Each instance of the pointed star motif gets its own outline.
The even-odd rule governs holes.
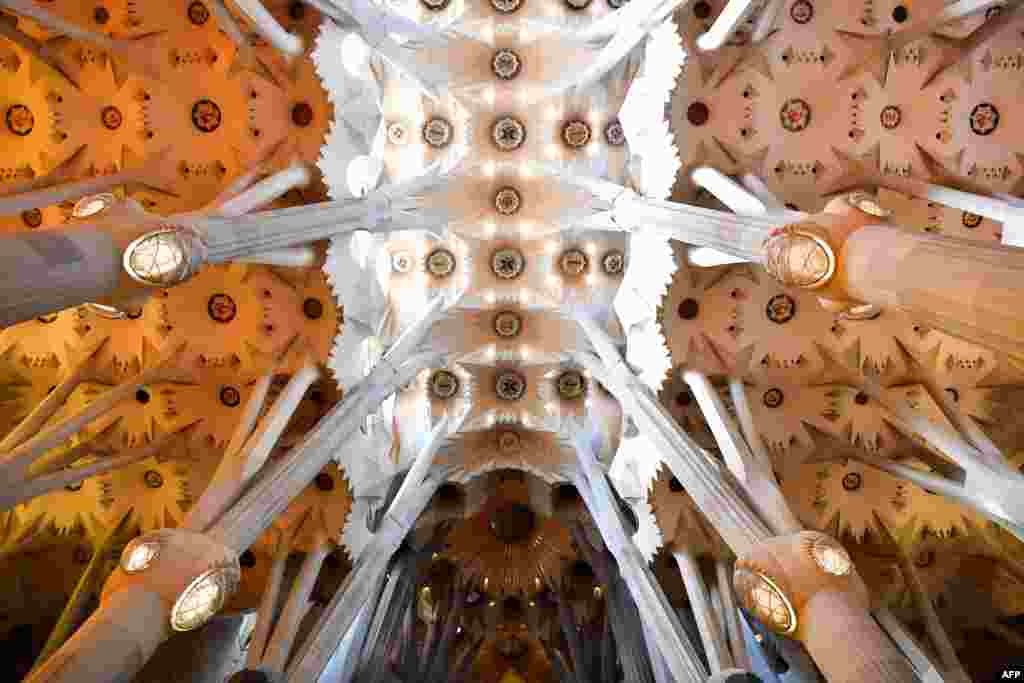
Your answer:
[[[830,148],[839,165],[839,174],[826,184],[821,193],[825,197],[880,184],[880,143],[876,143],[869,149],[867,153],[859,157],[853,157],[834,147]]]

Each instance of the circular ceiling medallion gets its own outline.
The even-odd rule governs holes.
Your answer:
[[[15,135],[24,137],[28,135],[33,131],[35,121],[33,113],[27,106],[20,104],[15,104],[7,108],[5,117],[8,130]]]
[[[849,574],[853,566],[852,559],[846,550],[833,539],[823,534],[815,534],[809,549],[811,557],[822,571],[828,574],[836,576],[845,576]]]
[[[763,396],[763,404],[769,408],[776,408],[782,405],[784,401],[784,394],[779,388],[772,388],[765,392]]]
[[[399,251],[391,255],[391,266],[393,272],[403,274],[407,273],[411,270],[413,260],[409,251]]]
[[[211,296],[208,301],[208,312],[211,319],[221,323],[227,323],[231,321],[236,317],[237,311],[237,305],[231,296],[222,293],[218,293]]]
[[[194,127],[202,132],[209,133],[218,129],[222,120],[222,115],[220,107],[214,102],[208,99],[201,99],[192,106],[191,117]]]
[[[896,129],[900,124],[902,120],[902,116],[901,109],[894,105],[888,105],[880,111],[880,121],[883,127],[888,130]]]
[[[622,251],[618,250],[610,250],[603,255],[602,260],[602,270],[608,275],[613,276],[621,274],[624,269],[624,255]]]
[[[491,0],[492,7],[497,11],[503,14],[508,14],[513,13],[519,9],[522,4],[522,0]]]
[[[421,4],[428,10],[437,12],[445,9],[450,5],[450,0],[420,0]]]
[[[333,491],[335,487],[335,482],[329,473],[325,472],[320,472],[315,478],[315,484],[318,490],[325,492]]]
[[[291,115],[292,123],[299,127],[307,127],[313,122],[314,116],[314,112],[311,106],[305,102],[299,102],[292,106]]]
[[[504,311],[496,314],[494,318],[493,325],[495,333],[500,337],[507,338],[514,338],[518,336],[522,329],[522,317],[517,313],[509,311]]]
[[[997,129],[1000,121],[1000,115],[998,109],[990,103],[982,103],[975,106],[970,115],[970,125],[972,132],[978,135],[985,136],[989,135]]]
[[[522,398],[526,390],[526,382],[524,377],[516,372],[509,371],[500,373],[497,377],[495,388],[497,396],[503,400],[510,401],[516,401]]]
[[[324,311],[324,307],[322,301],[316,298],[310,297],[305,299],[302,306],[303,312],[306,318],[312,320],[320,319],[323,315]]]
[[[771,298],[766,307],[766,314],[769,320],[778,324],[783,324],[792,320],[796,312],[796,303],[794,299],[787,294],[779,294]]]
[[[518,454],[521,450],[522,446],[521,442],[521,438],[518,433],[511,431],[500,431],[497,437],[497,446],[500,453],[507,456]]]
[[[525,258],[520,250],[513,248],[502,248],[495,251],[492,255],[491,264],[492,271],[498,278],[509,280],[515,279],[520,276],[524,269],[525,263]]]
[[[30,228],[38,228],[42,223],[43,219],[43,215],[40,209],[35,208],[30,210],[22,211],[21,216],[22,220],[25,225]]]
[[[982,223],[983,217],[977,214],[964,211],[962,214],[962,225],[968,229],[975,229]]]
[[[498,539],[508,544],[513,544],[525,542],[531,537],[536,525],[536,515],[529,506],[519,503],[511,503],[503,506],[494,512],[489,524],[491,530]]]
[[[123,122],[123,116],[120,110],[115,106],[105,106],[101,111],[101,121],[104,127],[110,130],[116,130],[120,128]]]
[[[586,386],[585,380],[581,372],[574,370],[567,370],[559,375],[557,379],[557,385],[559,396],[564,400],[575,400],[580,398],[584,395]]]
[[[862,475],[856,472],[849,472],[842,477],[842,487],[847,491],[855,491],[860,489],[862,485]]]
[[[702,126],[708,122],[710,115],[710,111],[708,107],[704,102],[697,101],[692,103],[687,107],[686,114],[687,121],[694,126]]]
[[[432,147],[440,149],[446,147],[451,141],[453,134],[453,127],[445,118],[435,117],[427,121],[422,128],[422,136],[424,141]]]
[[[571,148],[580,148],[586,145],[591,139],[591,129],[588,123],[581,120],[573,120],[564,124],[562,131],[562,137],[564,142]]]
[[[434,372],[431,376],[429,382],[429,388],[434,397],[441,400],[448,400],[455,396],[459,388],[459,381],[455,374],[451,371],[442,369]]]
[[[524,143],[526,135],[526,130],[524,125],[517,119],[510,116],[499,118],[493,125],[492,130],[492,138],[495,144],[500,149],[504,151],[511,151],[517,149]]]
[[[582,275],[587,271],[589,263],[587,256],[581,249],[569,249],[562,254],[559,260],[559,266],[564,276],[571,277],[577,277]]]
[[[440,248],[432,251],[426,256],[426,266],[429,273],[435,277],[442,278],[449,276],[454,271],[456,263],[455,256],[447,249]]]
[[[811,110],[809,105],[804,99],[794,98],[785,102],[780,110],[780,121],[783,128],[790,132],[800,132],[807,128],[811,120]]]
[[[798,0],[791,6],[790,13],[791,19],[796,23],[801,25],[809,23],[814,18],[814,5],[808,0]]]
[[[161,473],[155,470],[147,470],[143,475],[145,486],[148,488],[157,489],[162,487],[164,483],[164,478]]]
[[[239,405],[241,401],[241,395],[239,390],[233,386],[224,386],[220,392],[219,397],[222,404],[229,407],[235,407]]]
[[[623,146],[626,142],[626,137],[621,122],[617,120],[612,120],[605,126],[604,133],[605,139],[608,144],[612,146]]]
[[[779,634],[788,635],[796,631],[797,625],[797,615],[791,603],[778,586],[768,577],[762,574],[753,572],[745,568],[737,567],[734,573],[733,583],[741,605],[752,613],[764,625]]]
[[[404,145],[408,140],[407,132],[404,126],[398,122],[393,122],[386,127],[386,133],[388,141],[392,144],[397,145]]]
[[[501,49],[496,51],[492,59],[492,71],[499,79],[506,80],[512,80],[519,74],[522,66],[521,61],[517,53],[509,49]]]
[[[687,298],[680,303],[677,310],[679,317],[685,320],[693,320],[699,315],[700,307],[698,301],[692,298]]]
[[[203,25],[210,19],[210,12],[204,3],[198,0],[195,0],[188,5],[187,12],[188,17],[191,23],[197,26]]]
[[[565,0],[565,3],[568,9],[575,11],[580,11],[585,9],[591,4],[592,0]]]
[[[499,189],[495,195],[494,202],[495,208],[499,214],[506,215],[513,215],[518,212],[521,206],[521,198],[520,194],[515,188],[507,186]]]

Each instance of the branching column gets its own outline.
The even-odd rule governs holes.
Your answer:
[[[259,33],[289,60],[301,55],[304,50],[303,40],[299,37],[287,32],[262,4],[259,0],[235,0],[235,6],[251,20]]]
[[[720,397],[704,374],[696,371],[688,370],[683,372],[683,378],[690,387],[706,419],[725,460],[727,466],[746,491],[757,510],[777,534],[794,533],[803,528],[791,510],[771,472],[770,466],[756,460],[747,443],[728,414]]]
[[[741,604],[774,632],[803,642],[818,666],[831,683],[912,683],[917,680],[911,665],[876,623],[870,613],[870,594],[848,554],[835,540],[824,534],[805,531],[794,535],[775,538],[742,555],[737,562],[733,579]]]
[[[181,530],[164,529],[139,538],[126,548],[119,567],[106,583],[97,610],[64,645],[45,661],[26,679],[27,683],[70,683],[116,681],[130,681],[152,655],[158,645],[176,630],[191,630],[205,622],[237,588],[240,572],[236,552],[201,535]]]
[[[676,681],[704,681],[706,673],[698,655],[649,570],[642,555],[626,534],[616,501],[604,472],[598,464],[591,443],[593,432],[574,424],[570,427],[582,476],[577,478],[577,486],[595,521],[608,548],[616,559],[622,574],[643,618],[648,621],[656,639],[651,645],[659,649]]]
[[[694,442],[662,408],[657,400],[626,365],[606,332],[591,319],[581,316],[577,320],[600,355],[601,363],[592,354],[582,353],[575,354],[578,360],[619,399],[625,412],[633,416],[639,428],[660,447],[658,453],[723,539],[737,553],[743,553],[774,534],[741,496],[723,470],[706,451]]]
[[[541,96],[545,98],[557,97],[572,89],[582,90],[607,74],[663,20],[681,6],[688,5],[691,0],[637,0],[594,22],[593,26],[583,31],[576,38],[585,41],[601,41],[608,37],[607,42],[598,51],[592,62],[580,70],[573,71],[569,76],[542,89]]]

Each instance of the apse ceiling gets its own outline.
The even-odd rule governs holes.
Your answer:
[[[290,63],[255,33],[241,51],[203,2],[52,1],[39,4],[90,31],[133,40],[129,52],[105,52],[18,18],[18,29],[41,41],[62,75],[8,41],[0,43],[0,107],[6,113],[0,187],[53,174],[65,179],[124,174],[115,193],[161,215],[203,210],[246,174],[267,174],[298,162],[320,169],[314,182],[274,201],[277,208],[352,197],[377,182],[401,182],[433,169],[474,174],[435,207],[461,217],[442,231],[336,238],[319,250],[328,270],[241,263],[208,267],[184,285],[156,292],[137,315],[116,319],[85,305],[0,331],[0,433],[6,433],[35,408],[77,360],[98,346],[84,381],[57,418],[71,414],[151,363],[172,339],[188,339],[175,375],[147,385],[77,437],[94,459],[128,451],[195,422],[187,437],[146,460],[30,501],[5,514],[3,551],[59,609],[75,581],[56,567],[75,566],[125,514],[142,530],[177,525],[210,480],[258,377],[271,372],[274,399],[307,353],[327,370],[305,396],[272,458],[292,448],[436,294],[458,300],[432,334],[459,351],[422,373],[368,422],[359,442],[369,455],[359,467],[325,469],[244,559],[242,588],[230,607],[258,605],[279,533],[312,514],[322,519],[341,547],[335,565],[360,552],[393,475],[406,468],[441,416],[461,421],[437,459],[456,471],[421,522],[421,534],[446,524],[447,546],[439,553],[489,593],[537,595],[578,557],[570,534],[580,506],[559,498],[564,466],[575,460],[557,437],[565,419],[588,414],[605,437],[601,456],[639,523],[636,541],[649,559],[676,544],[698,545],[706,555],[727,552],[677,482],[655,463],[615,455],[630,426],[605,388],[563,353],[581,334],[557,307],[588,307],[619,342],[632,332],[614,306],[635,249],[626,235],[558,225],[575,200],[530,164],[541,162],[635,187],[652,196],[719,208],[722,204],[690,179],[690,170],[707,165],[739,178],[753,175],[789,209],[815,213],[865,167],[885,175],[953,180],[961,186],[1017,195],[1024,189],[1024,138],[1019,127],[1022,21],[1018,18],[987,34],[977,30],[1000,16],[998,4],[887,53],[876,38],[941,13],[943,1],[853,3],[787,0],[773,19],[756,12],[723,50],[703,54],[693,41],[712,24],[724,2],[691,2],[657,36],[582,94],[535,95],[589,57],[551,30],[611,12],[612,1],[462,0],[396,4],[410,20],[457,25],[457,36],[421,62],[434,65],[441,96],[430,98],[385,63],[366,60],[367,78],[353,79],[338,56],[346,37],[303,2],[264,2],[276,19],[310,49]],[[1024,370],[1006,357],[887,311],[874,320],[843,320],[807,292],[784,288],[756,265],[693,266],[682,243],[671,244],[676,270],[657,312],[672,371],[654,379],[666,410],[700,443],[713,452],[716,444],[692,392],[679,375],[684,367],[739,378],[784,494],[802,523],[843,537],[870,585],[898,606],[907,602],[892,550],[878,547],[872,512],[889,519],[934,591],[955,603],[954,578],[991,586],[1002,560],[966,566],[982,518],[968,509],[868,465],[856,456],[893,458],[926,472],[938,467],[895,430],[867,388],[877,380],[888,399],[942,422],[941,397],[951,397],[1015,463],[1022,440],[1015,420]],[[878,198],[902,227],[998,244],[1002,225],[976,215],[882,189]],[[69,222],[74,201],[0,218],[0,229],[13,231]],[[1019,613],[1024,607],[1016,578],[999,593],[990,621]],[[687,54],[679,76],[650,63],[682,50]],[[665,135],[641,146],[630,127],[644,121]],[[1017,556],[1017,542],[999,535],[998,557]],[[630,91],[668,79],[663,98]],[[7,613],[29,613],[10,587]],[[734,410],[728,386],[715,382],[728,409]],[[299,537],[294,547],[307,551],[314,541]]]

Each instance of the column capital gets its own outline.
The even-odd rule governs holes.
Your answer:
[[[737,560],[733,577],[733,583],[740,603],[771,631],[803,642],[828,680],[843,683],[892,683],[896,681],[908,683],[916,679],[910,664],[896,648],[871,616],[871,596],[848,554],[839,542],[827,535],[816,531],[802,531],[795,534],[768,539],[752,547]]]
[[[803,639],[805,626],[800,619],[804,606],[820,591],[839,592],[865,609],[869,608],[870,596],[865,584],[857,572],[849,555],[839,542],[826,534],[814,531],[802,531],[795,534],[768,539],[737,559],[733,579],[739,601],[767,627],[779,634],[799,640]]]
[[[189,530],[167,528],[144,534],[127,545],[117,568],[107,581],[101,594],[101,604],[119,592],[137,587],[156,594],[167,609],[170,629],[177,631],[187,631],[200,627],[219,611],[239,586],[240,570],[237,551],[221,544],[205,535]]]

